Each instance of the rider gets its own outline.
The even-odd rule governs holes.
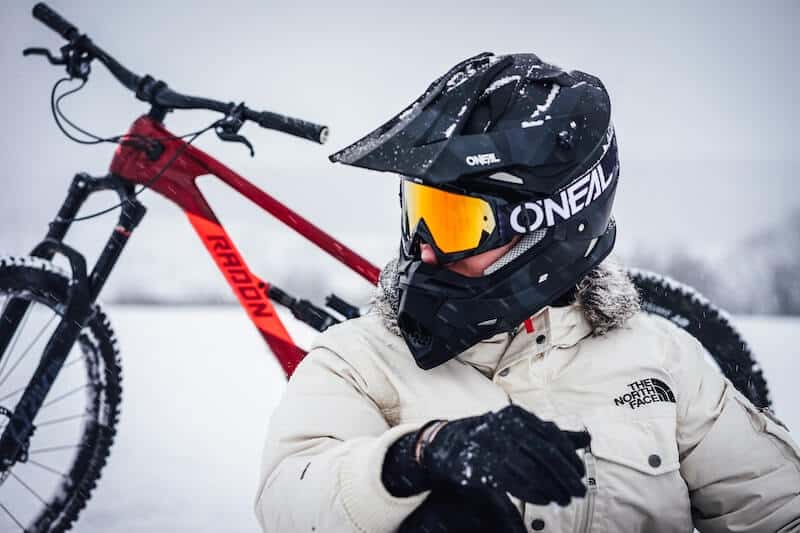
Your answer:
[[[297,369],[271,419],[256,510],[264,531],[650,531],[796,531],[800,524],[800,451],[780,421],[756,408],[705,360],[704,350],[695,339],[666,320],[640,312],[637,291],[623,270],[607,259],[617,235],[611,209],[620,171],[608,93],[598,78],[579,71],[565,71],[530,54],[498,56],[483,54],[462,62],[434,82],[411,106],[369,135],[331,157],[333,161],[399,174],[403,230],[399,258],[384,269],[372,313],[326,330]]]

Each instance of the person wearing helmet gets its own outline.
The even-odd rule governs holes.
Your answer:
[[[496,55],[485,53],[461,62],[437,80],[405,110],[361,140],[331,156],[332,161],[400,175],[401,235],[400,256],[383,270],[372,312],[323,332],[295,372],[270,422],[256,507],[257,518],[265,531],[385,532],[436,531],[637,531],[659,533],[692,531],[800,531],[800,451],[785,428],[771,414],[757,409],[705,360],[704,348],[692,337],[662,318],[641,313],[635,287],[621,268],[608,259],[617,235],[611,210],[621,170],[608,93],[599,78],[546,63],[533,54]]]

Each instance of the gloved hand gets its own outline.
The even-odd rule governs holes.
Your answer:
[[[447,422],[428,443],[423,442],[420,464],[414,459],[420,437],[426,437],[424,430],[401,437],[388,451],[383,466],[382,479],[389,492],[398,496],[405,496],[421,492],[438,484],[482,488],[491,488],[510,493],[523,501],[543,505],[555,502],[563,506],[568,505],[572,497],[583,497],[587,491],[581,480],[586,469],[574,449],[588,447],[591,438],[587,432],[562,431],[554,423],[543,421],[533,414],[516,405],[510,405],[499,411]]]
[[[527,533],[521,514],[505,494],[494,489],[453,486],[447,487],[436,487],[415,511],[405,519],[398,529],[398,533],[484,533],[488,532],[507,533]]]

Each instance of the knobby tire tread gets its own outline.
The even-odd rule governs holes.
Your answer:
[[[641,295],[643,309],[649,313],[661,316],[685,330],[697,339],[709,353],[721,371],[741,393],[745,395],[756,407],[764,409],[771,406],[769,390],[762,370],[748,345],[731,322],[728,315],[695,290],[666,276],[642,270],[629,269],[628,273]]]
[[[30,525],[28,531],[61,533],[70,530],[90,498],[110,454],[119,420],[122,389],[121,359],[115,334],[108,318],[99,305],[93,304],[91,317],[79,336],[79,340],[84,356],[94,358],[94,368],[87,363],[87,368],[93,368],[100,371],[94,377],[97,390],[93,390],[95,396],[91,399],[96,417],[85,422],[79,450],[60,489],[61,499],[54,495],[48,505]],[[39,301],[53,305],[65,304],[70,277],[54,264],[39,258],[27,257],[7,258],[0,258],[0,291],[11,289],[25,289],[35,293]]]

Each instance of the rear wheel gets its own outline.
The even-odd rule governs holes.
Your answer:
[[[68,531],[89,499],[108,457],[118,423],[121,394],[121,371],[116,339],[107,318],[99,306],[93,305],[91,316],[72,349],[33,422],[35,429],[25,449],[12,466],[0,475],[0,531]],[[0,361],[0,432],[5,427],[44,350],[65,308],[70,278],[49,262],[36,258],[1,258],[0,263],[0,313],[12,301],[22,300],[30,304]],[[0,330],[10,327],[8,323],[0,322]]]
[[[721,371],[733,384],[742,393],[758,408],[768,408],[771,404],[768,388],[762,371],[748,346],[738,331],[731,323],[727,314],[715,306],[694,289],[662,275],[641,270],[631,269],[628,273],[637,287],[642,298],[642,306],[645,311],[664,317],[693,335],[706,349]]]

